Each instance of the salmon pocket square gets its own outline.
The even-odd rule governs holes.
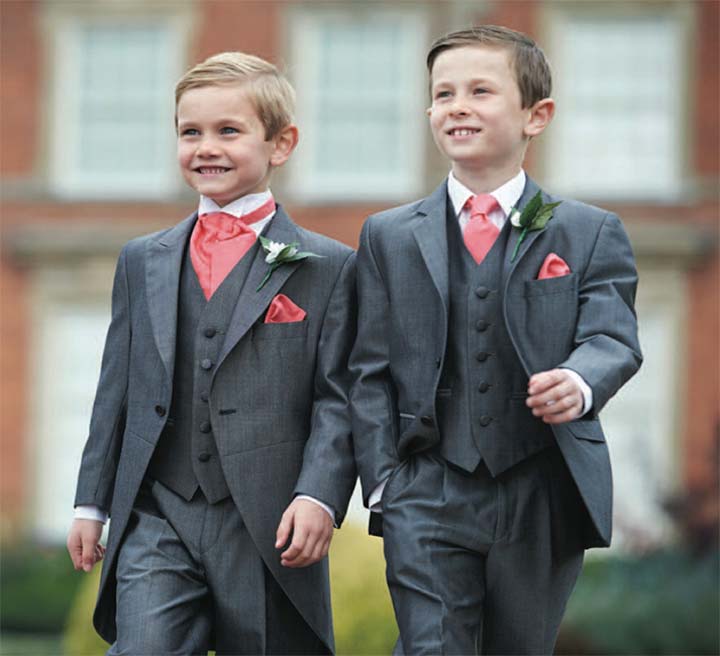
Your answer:
[[[283,294],[278,294],[272,300],[267,311],[265,318],[264,323],[287,323],[303,321],[306,316],[306,312],[294,303],[290,298]]]
[[[556,254],[551,252],[545,259],[541,267],[537,277],[537,280],[559,277],[567,275],[572,272],[566,262],[561,257]]]

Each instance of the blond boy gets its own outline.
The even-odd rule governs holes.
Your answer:
[[[272,64],[243,53],[221,53],[192,68],[175,87],[178,164],[187,183],[200,194],[198,211],[172,228],[129,242],[120,255],[113,290],[113,307],[90,429],[79,473],[75,518],[67,543],[75,568],[89,571],[104,552],[98,542],[105,517],[111,520],[94,625],[116,654],[204,653],[213,648],[219,654],[328,653],[334,650],[328,588],[327,552],[334,524],[341,524],[355,477],[346,396],[346,361],[353,336],[354,256],[350,248],[298,227],[275,201],[268,187],[272,171],[287,162],[299,138],[292,120],[294,90]]]

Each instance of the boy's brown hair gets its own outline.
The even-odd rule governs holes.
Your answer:
[[[447,50],[462,47],[481,45],[508,49],[510,53],[511,63],[521,95],[522,109],[531,107],[539,100],[550,97],[552,85],[552,79],[550,67],[543,50],[526,34],[502,26],[490,25],[481,25],[469,29],[452,32],[438,39],[431,45],[427,58],[427,67],[432,81],[432,71],[434,63],[439,54]]]
[[[295,92],[286,77],[272,64],[256,56],[240,52],[224,52],[212,56],[188,70],[178,82],[175,89],[175,104],[176,108],[183,94],[188,90],[201,87],[240,84],[245,85],[260,120],[265,128],[266,141],[271,139],[286,127],[292,124],[295,101]]]

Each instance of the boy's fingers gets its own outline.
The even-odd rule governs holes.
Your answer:
[[[293,535],[292,543],[288,549],[281,554],[281,560],[287,563],[293,563],[302,553],[307,541],[307,532],[305,528],[301,526],[296,526]]]
[[[557,369],[537,373],[530,377],[528,385],[528,393],[531,395],[541,393],[557,384],[563,380],[565,376],[564,371]]]
[[[85,572],[90,572],[96,561],[95,558],[95,553],[97,542],[93,539],[83,535],[82,546],[82,567]]]
[[[82,567],[82,544],[77,534],[71,531],[70,535],[68,536],[67,545],[68,552],[70,556],[75,570],[80,570]]]
[[[276,539],[275,548],[280,548],[286,544],[293,527],[294,512],[288,508],[283,514],[276,533]]]
[[[568,381],[562,381],[543,391],[528,396],[526,403],[529,407],[552,406],[564,397],[573,392],[572,387]]]

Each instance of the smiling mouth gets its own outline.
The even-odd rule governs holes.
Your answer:
[[[221,174],[225,173],[230,170],[229,168],[219,167],[198,167],[194,169],[197,173],[204,175],[214,175]]]
[[[451,136],[461,137],[465,136],[469,136],[480,133],[481,131],[480,129],[470,128],[454,128],[447,131],[447,134]]]

